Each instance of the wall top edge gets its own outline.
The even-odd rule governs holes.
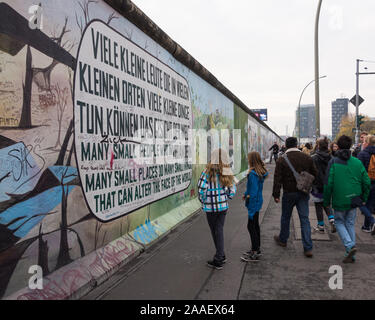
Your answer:
[[[280,139],[282,140],[280,136],[275,132],[265,123],[261,120],[237,97],[227,88],[211,73],[184,49],[176,42],[172,39],[160,28],[143,12],[130,0],[104,0],[107,4],[132,23],[166,50],[177,60],[193,71],[204,80],[206,81],[241,108],[244,111],[251,116],[264,127],[276,135]]]

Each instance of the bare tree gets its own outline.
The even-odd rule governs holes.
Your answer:
[[[50,79],[52,71],[59,62],[57,60],[53,59],[50,65],[44,68],[32,68],[33,74],[33,80],[40,90],[47,91],[51,91],[50,86],[51,82]],[[65,17],[65,21],[63,26],[59,35],[57,35],[56,27],[52,32],[51,40],[55,41],[59,45],[67,51],[70,52],[75,45],[75,43],[71,41],[67,40],[63,43],[62,40],[65,34],[71,31],[67,29],[68,17]]]
[[[78,3],[82,11],[82,15],[78,16],[76,12],[75,16],[77,25],[80,30],[81,34],[82,36],[84,31],[84,30],[91,20],[90,15],[90,9],[89,11],[90,4],[94,3],[98,3],[98,1],[96,0],[85,0],[83,1]],[[108,16],[107,21],[108,26],[114,19],[118,19],[118,18],[115,14],[115,12],[113,12]]]
[[[61,89],[59,84],[57,82],[56,84],[52,90],[55,94],[56,98],[56,107],[58,126],[58,135],[57,140],[55,145],[55,149],[59,147],[61,147],[61,140],[60,142],[61,132],[62,120],[67,104],[69,96],[69,90],[66,86],[64,89]]]

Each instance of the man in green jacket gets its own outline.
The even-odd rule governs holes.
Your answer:
[[[324,187],[324,206],[330,206],[332,199],[332,206],[335,212],[335,222],[338,233],[346,249],[345,257],[343,263],[355,262],[355,252],[356,254],[355,231],[356,208],[363,206],[367,200],[371,183],[366,170],[360,160],[351,156],[350,148],[352,144],[352,139],[344,135],[338,139],[337,144],[339,148],[334,158],[329,162],[327,170],[326,179]]]

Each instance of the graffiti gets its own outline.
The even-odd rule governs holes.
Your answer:
[[[98,278],[109,274],[141,248],[157,239],[171,227],[162,224],[160,217],[197,196],[195,187],[203,166],[194,164],[192,171],[191,186],[186,190],[166,197],[131,213],[124,219],[115,220],[109,224],[98,221],[89,211],[76,166],[78,153],[74,143],[77,139],[75,130],[73,96],[73,75],[76,69],[78,44],[85,29],[94,19],[102,21],[135,43],[137,47],[146,49],[147,53],[158,57],[161,62],[185,79],[190,90],[192,129],[233,131],[239,129],[247,133],[248,139],[237,141],[232,134],[229,138],[230,154],[233,158],[238,146],[244,152],[256,150],[265,155],[266,149],[275,138],[260,123],[250,119],[245,129],[245,119],[237,120],[243,114],[233,102],[186,67],[118,13],[113,11],[104,0],[70,0],[68,10],[51,10],[62,6],[58,0],[50,0],[49,6],[43,7],[43,15],[49,17],[42,28],[29,29],[30,14],[25,9],[35,4],[30,0],[4,0],[0,5],[0,299],[6,294],[21,300],[48,299],[66,299],[82,286]],[[143,165],[135,158],[119,163],[114,145],[131,142],[131,137],[120,136],[115,138],[107,133],[101,138],[108,146],[105,169],[111,172],[124,169],[139,172]],[[39,264],[43,271],[43,289],[30,290],[23,287],[21,279],[25,277],[25,265]],[[151,119],[152,113],[145,108],[143,116]],[[40,17],[34,15],[34,25],[42,22]],[[89,54],[81,47],[83,57]],[[207,149],[213,148],[209,139]],[[177,214],[176,223],[181,218]]]
[[[153,223],[146,219],[145,223],[138,226],[133,233],[134,239],[144,244],[150,243],[158,237],[163,233],[166,231],[161,225],[158,225]]]
[[[56,98],[55,94],[49,92],[44,94],[39,94],[39,102],[40,106],[44,108],[52,106],[56,104]]]
[[[17,126],[18,124],[18,119],[14,118],[10,118],[0,117],[0,126]]]
[[[89,264],[89,270],[92,275],[101,274],[107,272],[112,268],[119,264],[136,251],[136,249],[133,243],[129,242],[129,240],[122,239],[120,238],[113,243],[106,246],[96,251],[96,254],[93,262]]]

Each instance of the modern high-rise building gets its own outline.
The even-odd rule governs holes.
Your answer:
[[[314,138],[316,131],[315,107],[315,105],[314,104],[309,104],[305,105],[301,105],[299,111],[297,107],[296,114],[296,124],[295,131],[296,137],[299,137],[298,131],[301,130],[301,134],[300,137],[303,138]],[[298,123],[299,115],[300,113],[300,121],[301,125],[299,127],[299,121]]]
[[[340,126],[343,115],[344,116],[348,114],[348,109],[349,99],[345,98],[339,98],[335,100],[337,101],[332,101],[332,137],[334,140],[336,136],[340,130]]]

